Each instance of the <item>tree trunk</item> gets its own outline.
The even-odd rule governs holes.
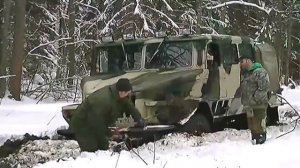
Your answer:
[[[197,24],[196,31],[197,34],[201,34],[201,26],[203,26],[202,21],[202,0],[197,0],[196,3],[197,20]]]
[[[289,7],[288,24],[287,33],[287,54],[286,61],[285,82],[286,86],[288,83],[288,79],[290,75],[289,72],[290,61],[291,55],[291,45],[292,47],[291,40],[291,32],[293,19],[292,18],[293,2],[291,2],[291,5]]]
[[[69,85],[73,85],[73,78],[75,74],[75,43],[74,45],[75,40],[74,36],[75,28],[75,13],[74,0],[69,0],[69,4],[68,8],[69,14],[69,27],[68,25],[69,33],[69,37],[71,38],[69,41],[70,44],[68,46],[68,59],[69,57],[68,65],[69,73],[68,78],[69,76],[68,83]]]
[[[15,8],[16,12],[15,13],[15,17],[13,45],[12,57],[11,72],[12,75],[17,75],[9,80],[10,92],[15,100],[20,100],[21,84],[22,67],[22,63],[24,58],[24,54],[25,26],[25,18],[26,0],[18,0],[16,1],[15,2]]]
[[[0,76],[4,76],[7,75],[6,70],[6,69],[8,66],[8,61],[7,61],[9,56],[8,47],[8,41],[10,21],[10,10],[11,4],[10,0],[5,0],[4,3],[3,13],[4,17],[3,19],[1,44],[0,67]],[[6,80],[7,79],[4,78],[0,79],[0,98],[3,98],[5,94],[6,89]]]
[[[65,43],[66,45],[66,41],[59,41],[59,47],[60,45],[59,51],[61,55],[59,62],[60,67],[57,70],[57,74],[56,78],[58,79],[62,78],[66,78],[67,76],[66,72],[67,72],[67,53]],[[59,26],[59,35],[64,38],[68,37],[66,35],[67,30],[66,21],[62,13],[63,13],[63,11],[59,11],[60,15]],[[62,7],[59,9],[62,10]]]
[[[227,6],[223,7],[220,9],[221,12],[220,16],[220,20],[223,22],[225,22],[226,18],[226,7]],[[225,30],[224,25],[219,25],[219,26],[218,30],[220,34],[226,34]],[[220,2],[222,3],[225,1],[223,0]]]
[[[275,34],[274,35],[274,47],[276,48],[278,61],[279,63],[279,71],[280,81],[281,83],[285,81],[282,81],[282,78],[284,74],[284,58],[283,49],[284,43],[283,45],[284,40],[284,36],[283,36],[282,32],[284,32],[284,27],[283,20],[280,14],[278,13],[277,13],[274,20],[275,21],[275,25],[278,25],[274,28],[277,28],[277,30]],[[279,11],[283,10],[282,0],[278,0],[276,4]]]

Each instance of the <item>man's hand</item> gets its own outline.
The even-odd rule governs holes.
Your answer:
[[[135,126],[138,127],[145,127],[146,125],[145,120],[142,118],[140,118],[137,122]]]

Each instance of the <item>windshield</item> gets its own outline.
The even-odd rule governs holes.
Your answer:
[[[190,67],[192,64],[192,42],[188,41],[182,41],[178,42],[169,42],[155,43],[147,45],[146,50],[146,59],[145,68],[150,69],[170,69],[184,67]]]
[[[97,68],[101,73],[116,73],[125,71],[138,70],[141,68],[142,48],[142,44],[138,44],[134,43],[136,44],[127,44],[121,45],[123,44],[117,45],[104,47],[99,49],[98,53]]]

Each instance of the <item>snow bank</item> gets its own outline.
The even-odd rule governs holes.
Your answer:
[[[16,102],[12,100],[8,99],[4,99],[0,106],[0,146],[8,139],[13,139],[22,138],[25,133],[38,136],[47,136],[51,137],[56,134],[56,130],[60,128],[64,128],[68,127],[68,125],[62,116],[61,110],[62,106],[66,105],[71,103],[56,103],[38,104],[34,104],[34,101],[28,99],[24,99],[27,101],[20,102]]]
[[[248,130],[239,130],[230,129],[214,133],[207,134],[202,137],[198,137],[181,134],[172,134],[154,143],[149,143],[142,146],[135,150],[139,155],[147,164],[147,165],[132,151],[122,151],[119,158],[118,154],[114,154],[110,151],[98,151],[94,153],[83,152],[75,159],[71,158],[68,160],[51,161],[44,164],[37,165],[36,168],[66,168],[70,167],[74,168],[87,167],[91,168],[102,167],[115,167],[117,163],[117,168],[140,168],[144,167],[151,168],[168,168],[185,167],[194,168],[203,167],[208,168],[225,167],[236,168],[240,167],[245,168],[259,168],[272,167],[272,168],[283,167],[296,168],[300,163],[300,150],[294,150],[300,148],[300,129],[278,139],[273,139],[291,128],[290,126],[283,126],[281,127],[268,127],[268,141],[262,145],[253,145],[251,144]]]

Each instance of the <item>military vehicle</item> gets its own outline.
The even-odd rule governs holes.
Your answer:
[[[133,38],[117,40],[110,38],[104,38],[102,43],[97,45],[91,50],[90,57],[90,70],[91,75],[84,78],[81,83],[82,93],[82,99],[84,99],[97,90],[107,85],[113,85],[121,78],[128,78],[133,86],[133,93],[132,100],[146,121],[147,125],[171,125],[175,126],[174,131],[181,131],[199,135],[204,132],[209,132],[232,125],[242,128],[247,126],[246,116],[242,111],[240,86],[241,74],[239,62],[238,58],[243,54],[248,54],[263,65],[270,75],[272,93],[280,90],[279,82],[278,63],[275,49],[270,45],[266,43],[256,43],[250,38],[246,37],[223,35],[196,35],[186,34],[174,36],[167,36],[162,34],[155,37],[141,38]],[[275,124],[278,120],[278,101],[274,93],[269,102],[268,113],[268,124]],[[72,111],[76,108],[77,104],[62,107],[63,115],[68,122],[72,115]]]

